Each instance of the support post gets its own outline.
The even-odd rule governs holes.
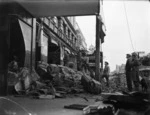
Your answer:
[[[0,17],[0,96],[6,96],[7,94],[7,77],[8,63],[8,59],[9,43],[9,36],[10,38],[9,33],[10,33],[9,30],[10,32],[9,26],[10,22],[9,21],[9,16],[2,16],[4,17]]]
[[[30,71],[32,71],[32,67],[35,67],[35,51],[36,37],[36,18],[32,18],[32,27],[31,40],[31,55],[30,59],[31,57],[30,67]]]
[[[100,28],[101,24],[100,26],[100,20],[98,18],[99,15],[96,15],[96,51],[95,60],[96,58],[95,64],[96,68],[95,75],[97,81],[101,80],[99,79],[100,73]]]

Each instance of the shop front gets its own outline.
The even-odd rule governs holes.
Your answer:
[[[10,4],[12,3],[6,4],[7,3],[3,4],[0,4],[1,11],[4,11],[1,13],[0,20],[0,63],[0,95],[6,95],[7,93],[7,77],[8,67],[9,63],[13,61],[14,59],[15,58],[18,63],[18,66],[21,67],[26,67],[31,68],[33,65],[34,67],[35,53],[35,44],[34,46],[35,40],[35,33],[34,29],[35,29],[34,25],[35,19],[33,19],[29,13],[28,13],[21,7],[17,4],[14,3]]]
[[[61,53],[61,49],[60,44],[57,37],[51,34],[50,36],[51,40],[48,46],[48,62],[51,64],[59,64],[60,66],[61,62],[61,58],[60,60]]]

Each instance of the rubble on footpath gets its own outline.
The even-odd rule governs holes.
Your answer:
[[[11,89],[13,85],[13,89],[8,91],[10,91],[17,92],[13,95],[26,96],[32,96],[34,98],[42,98],[42,95],[47,95],[47,97],[45,98],[52,96],[54,97],[55,96],[55,92],[56,92],[54,87],[53,86],[50,82],[48,83],[42,81],[40,77],[36,72],[33,67],[31,72],[30,69],[29,69],[25,67],[24,68],[20,68],[22,69],[17,73],[16,73],[9,71],[8,74],[8,86],[10,86],[11,86]],[[10,94],[13,92],[9,92]],[[10,87],[8,87],[9,90]]]
[[[88,105],[82,109],[84,114],[93,114],[114,115],[114,112],[119,113],[115,115],[121,115],[122,112],[126,113],[127,111],[131,111],[130,113],[142,112],[149,111],[147,110],[150,104],[149,99],[149,95],[148,93],[138,92],[132,92],[130,93],[126,92],[126,82],[125,75],[123,74],[119,74],[110,78],[109,85],[109,87],[107,87],[105,81],[99,82],[95,80],[88,75],[84,73],[77,71],[65,66],[53,64],[39,63],[35,72],[34,68],[31,70],[27,68],[22,68],[17,73],[9,71],[8,74],[8,85],[13,87],[17,94],[16,96],[27,96],[38,99],[46,99],[61,98],[65,97],[66,94],[76,94],[80,95],[79,97],[83,98],[85,101],[89,101],[88,100],[87,94],[86,96],[82,96],[77,93],[86,92],[87,92],[91,94],[100,94],[101,99],[97,98],[95,99],[96,103],[101,103],[97,106]],[[79,108],[80,104],[78,105],[73,105],[74,110],[75,109]],[[101,107],[102,103],[107,107]],[[71,105],[68,107],[72,109]]]
[[[102,87],[100,82],[97,81],[89,76],[85,74],[84,74],[81,80],[84,90],[85,90],[90,93],[95,94],[100,94],[102,90],[101,86]]]
[[[125,74],[116,74],[118,75],[111,76],[109,80],[109,86],[110,87],[106,86],[106,82],[103,78],[103,80],[101,80],[102,88],[102,92],[111,93],[125,91],[127,91],[127,87]]]
[[[145,115],[145,114],[149,109],[150,103],[149,99],[149,95],[148,93],[138,92],[140,91],[137,91],[133,92],[129,92],[131,93],[126,92],[112,93],[102,93],[102,97],[106,97],[105,98],[103,101],[104,104],[109,104],[113,105],[114,109],[114,111],[116,114],[117,115]]]
[[[87,92],[95,94],[100,94],[101,92],[101,84],[95,80],[90,77],[91,76],[86,75],[79,71],[77,71],[65,66],[53,64],[48,64],[43,62],[39,62],[39,63],[35,72],[34,68],[33,67],[31,71],[30,69],[25,67],[20,69],[17,73],[9,71],[8,74],[8,81],[9,85],[13,86],[14,89],[17,95],[27,96],[31,96],[35,98],[53,98],[57,97],[59,98],[63,97],[67,94],[71,94]]]

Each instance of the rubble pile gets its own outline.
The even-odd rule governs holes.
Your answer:
[[[102,90],[102,88],[101,83],[97,81],[89,76],[85,74],[84,74],[81,80],[84,90],[92,94],[100,94]]]
[[[68,93],[83,92],[81,83],[81,79],[83,75],[82,73],[74,70],[65,66],[60,65],[56,65],[52,64],[51,63],[50,68],[52,68],[52,72],[51,74],[53,77],[53,83],[54,87],[58,90],[67,92]]]
[[[15,90],[16,94],[21,95],[32,96],[37,98],[42,95],[53,95],[55,94],[55,90],[51,83],[50,82],[48,83],[41,81],[41,78],[40,77],[33,68],[31,72],[28,68],[24,67],[25,68],[21,68],[21,70],[17,73],[9,71],[8,74],[8,86],[12,86],[11,87],[12,90],[9,90],[9,93],[13,91],[14,92]],[[12,87],[13,85],[13,89]]]
[[[107,86],[106,85],[105,81],[103,80],[101,81],[102,85],[102,90],[103,92],[107,92],[112,93],[122,91],[126,91],[127,90],[126,86],[127,87],[126,83],[126,79],[125,74],[120,74],[110,77],[109,83],[109,87]]]
[[[10,87],[10,84],[13,88],[13,91],[20,95],[32,96],[38,98],[45,98],[43,97],[43,95],[47,95],[47,97],[45,97],[46,98],[50,96],[53,98],[56,97],[63,97],[64,94],[77,93],[81,93],[85,91],[89,92],[90,93],[97,94],[101,93],[101,84],[87,75],[82,73],[83,72],[77,71],[75,70],[65,66],[53,64],[48,64],[43,62],[39,62],[35,72],[34,68],[31,70],[25,67],[20,69],[18,72],[14,72],[10,71],[8,73],[8,82]]]
[[[147,56],[140,57],[140,61],[143,66],[150,66],[150,56],[149,55],[145,55]]]
[[[124,115],[126,113],[133,115],[135,114],[136,115],[146,115],[143,113],[146,113],[149,108],[150,103],[149,100],[149,95],[148,93],[138,92],[132,92],[130,93],[124,92],[120,93],[102,93],[102,96],[106,98],[105,99],[103,102],[105,104],[109,104],[113,105],[115,112],[119,114],[116,115]]]
[[[52,83],[56,90],[57,91],[61,92],[62,91],[68,93],[80,93],[84,91],[86,91],[90,93],[96,94],[100,94],[101,92],[101,84],[84,73],[75,70],[65,66],[53,64],[48,65],[48,67],[45,63],[45,66],[39,66],[40,68],[41,69],[37,69],[38,74],[39,73],[40,76],[46,76],[42,73],[38,72],[38,70],[42,70],[42,68],[40,67],[45,67],[43,70],[43,72],[44,70],[45,72],[47,67],[47,74],[50,78],[48,78],[46,79],[51,80]],[[43,78],[45,79],[45,78],[47,77]]]

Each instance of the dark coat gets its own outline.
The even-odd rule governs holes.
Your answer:
[[[125,68],[126,72],[130,72],[132,68],[131,62],[129,58],[126,62]]]

